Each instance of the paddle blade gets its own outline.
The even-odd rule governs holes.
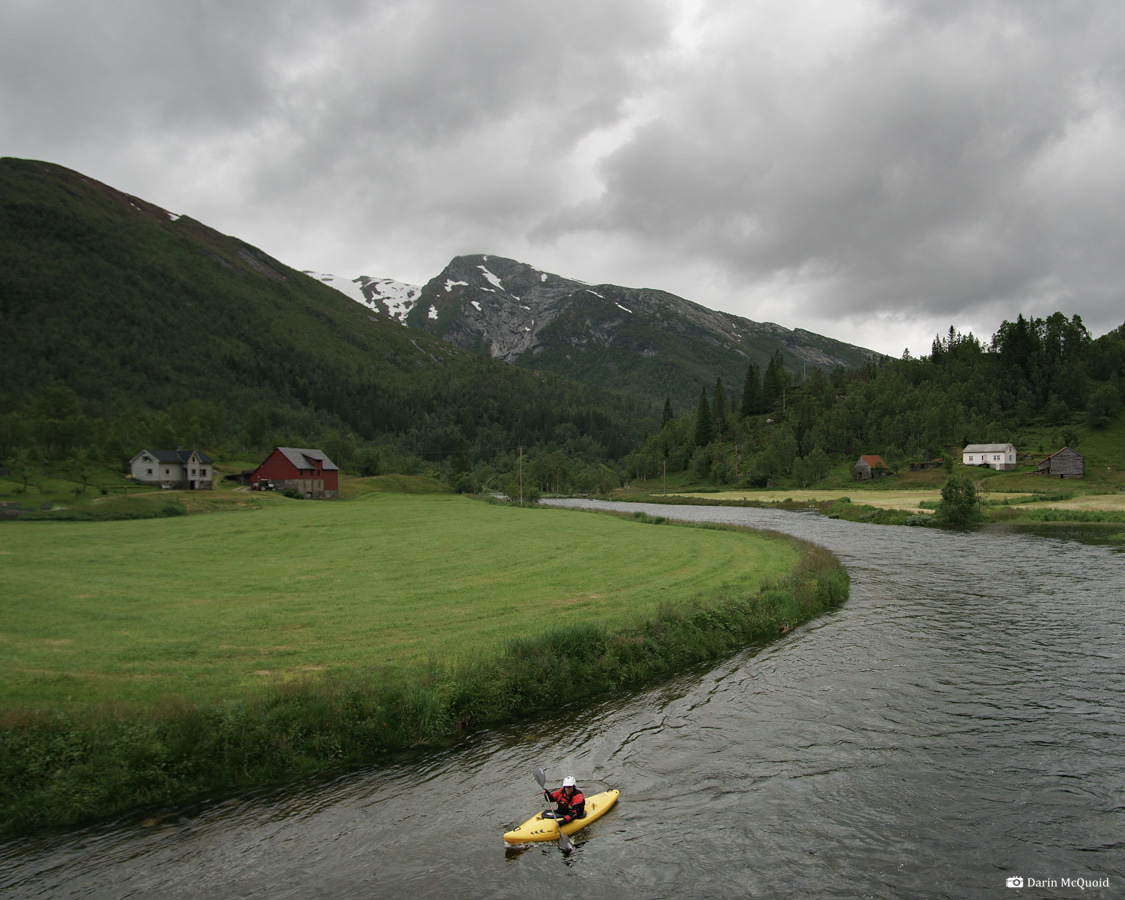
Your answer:
[[[559,831],[559,846],[561,850],[568,851],[573,850],[575,846],[571,839],[566,834],[561,831],[561,825]]]
[[[545,789],[546,781],[545,771],[541,768],[537,768],[533,771],[533,775],[540,786],[540,787]]]

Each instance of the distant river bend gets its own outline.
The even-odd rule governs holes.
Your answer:
[[[772,528],[827,546],[849,567],[853,586],[848,603],[769,645],[637,693],[473,736],[450,751],[402,756],[389,765],[167,816],[0,846],[0,896],[61,898],[520,897],[554,894],[592,898],[869,898],[1122,897],[1125,882],[1125,553],[1055,537],[869,526],[788,511],[646,505],[649,514]],[[565,858],[553,842],[526,850],[505,849],[499,834],[534,811],[539,799],[530,771],[539,764],[553,780],[572,772],[591,790],[621,787],[622,802]],[[557,500],[558,505],[636,510],[636,505]],[[1009,877],[1050,886],[1010,890]],[[1066,879],[1110,885],[1066,890]]]

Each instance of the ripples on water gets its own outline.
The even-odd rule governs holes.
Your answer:
[[[952,533],[863,525],[780,511],[667,506],[653,514],[775,528],[827,546],[850,568],[853,594],[846,605],[769,645],[634,694],[473,736],[451,751],[403,757],[391,765],[281,792],[205,807],[144,826],[134,822],[0,847],[0,893],[14,897],[520,897],[558,892],[584,897],[963,898],[1006,896],[1005,877],[1111,879],[1108,891],[1026,891],[1017,896],[1125,896],[1125,765],[1121,757],[1125,727],[1125,556],[1107,549],[1017,534]],[[573,771],[590,792],[615,786],[624,790],[618,807],[581,835],[577,851],[565,858],[554,842],[525,849],[504,848],[499,834],[532,813],[541,799],[529,772],[540,764],[554,781]]]

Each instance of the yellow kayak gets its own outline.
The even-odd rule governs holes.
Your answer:
[[[558,828],[554,819],[545,818],[541,812],[522,824],[519,828],[506,832],[503,837],[506,842],[513,844],[554,840],[558,840]],[[564,834],[570,835],[585,827],[606,813],[617,801],[620,791],[616,790],[610,790],[589,796],[585,799],[585,813],[583,817],[562,825],[561,829]]]

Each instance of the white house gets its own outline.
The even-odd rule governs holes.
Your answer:
[[[1013,443],[998,444],[975,444],[967,445],[963,450],[963,464],[969,466],[988,466],[997,470],[1004,470],[1015,469],[1017,462],[1017,453]]]
[[[187,489],[211,489],[213,485],[213,461],[206,455],[194,450],[157,450],[145,449],[136,454],[130,462],[131,475],[137,482],[159,484],[163,487]]]

